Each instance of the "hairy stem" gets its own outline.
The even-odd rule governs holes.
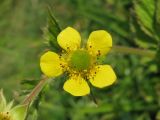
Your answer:
[[[31,103],[40,92],[46,84],[50,79],[46,78],[45,78],[41,80],[35,87],[27,97],[26,95],[26,97],[22,103],[23,104],[27,104]]]
[[[125,54],[133,54],[137,55],[142,56],[153,58],[154,58],[156,54],[157,53],[151,50],[136,48],[127,47],[121,46],[113,46],[112,51],[113,52],[115,52]]]

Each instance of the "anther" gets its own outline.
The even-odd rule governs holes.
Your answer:
[[[101,54],[100,50],[98,50],[98,56],[102,55]]]
[[[60,59],[62,56],[62,54],[60,54],[59,57]]]

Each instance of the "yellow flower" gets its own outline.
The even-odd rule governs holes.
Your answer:
[[[112,46],[112,39],[109,33],[103,30],[101,30],[93,31],[90,35],[88,39],[87,44],[86,46],[81,48],[81,39],[80,35],[74,28],[68,27],[67,28],[60,32],[60,33],[57,37],[57,41],[60,46],[61,47],[66,51],[59,55],[53,52],[49,51],[42,55],[40,61],[40,66],[43,73],[49,77],[55,77],[60,75],[66,71],[69,75],[69,79],[65,82],[63,87],[65,91],[66,91],[75,96],[82,96],[86,95],[90,93],[90,89],[88,84],[88,80],[92,85],[96,87],[101,88],[108,86],[112,84],[116,81],[116,76],[111,66],[109,65],[98,65],[97,63],[97,59],[101,56],[107,54],[110,50]]]

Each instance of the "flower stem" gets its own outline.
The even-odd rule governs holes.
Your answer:
[[[133,54],[137,55],[142,56],[153,58],[155,57],[156,54],[157,53],[151,50],[136,48],[127,47],[121,46],[113,46],[112,51],[113,52],[127,54]]]
[[[46,84],[47,84],[50,79],[46,78],[45,78],[41,80],[35,87],[27,97],[26,95],[26,97],[22,103],[23,104],[29,104],[36,98],[34,97],[38,97],[37,96],[41,91]]]
[[[98,102],[92,91],[92,89],[90,92],[90,96],[96,106],[98,106]]]

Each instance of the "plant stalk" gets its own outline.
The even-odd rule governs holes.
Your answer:
[[[120,53],[125,54],[132,54],[146,57],[154,58],[156,56],[156,52],[155,52],[151,50],[136,48],[127,47],[121,46],[113,46],[112,48],[112,52]]]
[[[38,97],[37,96],[48,82],[50,79],[46,78],[45,78],[41,80],[40,81],[31,92],[27,97],[26,95],[26,97],[22,103],[23,104],[29,104],[36,98],[34,97]]]

